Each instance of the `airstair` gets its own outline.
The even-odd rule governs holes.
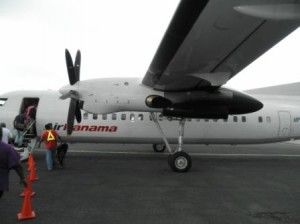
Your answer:
[[[21,158],[20,160],[23,161],[28,159],[29,158],[29,154],[33,152],[36,147],[38,140],[37,135],[34,133],[30,133],[31,128],[34,127],[35,123],[35,121],[34,121],[30,123],[30,124],[25,131],[23,135],[23,142],[22,147],[17,147],[15,148],[18,153],[19,153]]]

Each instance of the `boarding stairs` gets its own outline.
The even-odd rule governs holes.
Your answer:
[[[22,147],[17,147],[16,150],[20,155],[21,157],[21,161],[27,160],[29,156],[30,153],[34,153],[33,152],[36,147],[38,140],[37,135],[29,132],[32,128],[35,123],[35,120],[30,123],[30,124],[26,129],[23,135],[23,142]]]

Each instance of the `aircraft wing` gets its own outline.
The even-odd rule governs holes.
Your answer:
[[[297,28],[300,20],[300,3],[296,0],[181,0],[173,18],[149,67],[142,83],[157,90],[172,91],[203,89],[216,88],[224,84],[244,68],[277,43]]]

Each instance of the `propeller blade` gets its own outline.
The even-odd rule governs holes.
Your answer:
[[[72,134],[74,124],[75,112],[76,108],[77,100],[71,98],[69,108],[67,122],[67,134],[70,135]]]
[[[80,105],[79,107],[79,102],[77,99],[76,103],[75,116],[78,123],[80,123],[82,119],[81,114]]]
[[[78,101],[75,94],[77,94],[75,90],[72,90],[74,84],[80,80],[80,70],[81,58],[81,54],[79,50],[77,51],[75,60],[75,64],[73,64],[73,61],[70,53],[66,48],[65,50],[65,55],[67,68],[68,72],[69,80],[71,86],[67,86],[62,88],[60,91],[62,94],[61,99],[65,99],[69,97],[71,98],[69,108],[67,122],[67,135],[71,135],[73,131],[74,121],[75,117],[78,123],[80,123],[82,119],[81,115],[80,104],[79,99]]]
[[[75,70],[74,67],[72,58],[70,53],[66,48],[65,50],[65,55],[67,68],[69,79],[70,85],[76,84],[75,83],[79,80],[76,80]]]
[[[76,82],[80,80],[80,74],[81,58],[81,53],[79,49],[76,54],[74,69],[75,74],[75,78]]]

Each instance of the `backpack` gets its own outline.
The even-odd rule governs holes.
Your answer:
[[[16,116],[14,120],[14,127],[18,130],[24,130],[25,126],[25,119],[23,115],[21,114],[20,114]]]

